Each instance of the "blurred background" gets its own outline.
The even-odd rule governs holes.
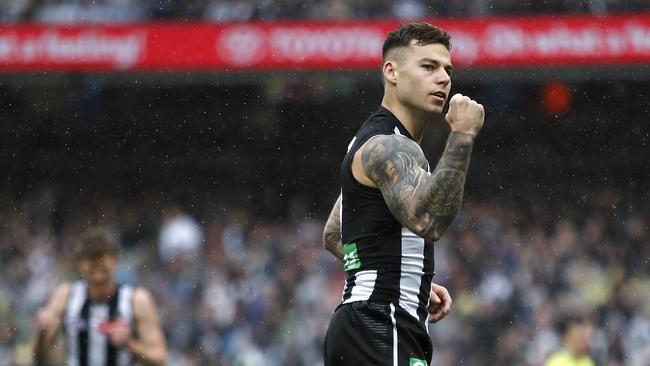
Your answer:
[[[433,365],[539,365],[562,346],[556,323],[564,313],[580,312],[594,324],[589,353],[597,365],[650,365],[650,124],[650,0],[549,1],[473,0],[454,1],[336,0],[293,1],[242,0],[100,0],[13,0],[0,2],[0,308],[0,365],[29,365],[33,315],[58,283],[78,278],[69,248],[88,224],[103,224],[117,234],[123,250],[117,278],[149,288],[157,301],[170,353],[168,365],[322,365],[322,342],[331,315],[341,298],[343,268],[321,245],[322,226],[339,192],[338,171],[346,147],[361,123],[381,101],[380,48],[386,32],[411,19],[423,19],[451,30],[456,68],[452,91],[468,95],[486,105],[486,124],[474,147],[463,207],[452,228],[436,246],[436,282],[447,287],[455,300],[451,314],[430,329],[434,345]],[[431,125],[422,147],[432,164],[437,161],[449,130],[442,118]]]

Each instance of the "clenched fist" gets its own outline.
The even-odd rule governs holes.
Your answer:
[[[445,118],[450,127],[452,132],[457,132],[476,136],[482,127],[484,119],[484,110],[483,106],[470,98],[459,93],[457,93],[450,99],[448,112]]]

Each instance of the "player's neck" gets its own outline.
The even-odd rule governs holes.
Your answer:
[[[585,352],[582,350],[569,344],[565,344],[565,349],[573,358],[577,358],[576,359],[581,357],[584,356]]]
[[[113,280],[111,282],[104,285],[92,285],[88,284],[88,297],[91,301],[96,302],[105,302],[109,300],[115,293],[117,285]]]
[[[389,98],[384,97],[381,104],[385,108],[392,112],[407,130],[413,139],[419,144],[422,140],[423,134],[429,121],[429,117],[424,113],[420,113],[401,104],[396,102],[392,102]]]

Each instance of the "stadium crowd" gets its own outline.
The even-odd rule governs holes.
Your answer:
[[[82,78],[65,86],[0,88],[4,104],[0,107],[1,167],[4,183],[0,195],[0,365],[29,365],[34,314],[58,282],[77,279],[69,250],[83,228],[96,222],[115,232],[123,248],[117,279],[149,287],[157,302],[170,353],[169,365],[322,365],[322,342],[330,316],[341,298],[343,269],[321,245],[321,229],[337,191],[336,172],[346,144],[359,120],[372,109],[379,91],[368,87],[366,96],[343,95],[338,85],[335,99],[318,94],[318,104],[308,100],[270,101],[256,88],[102,86]],[[590,318],[595,328],[590,351],[598,365],[645,366],[650,358],[650,201],[648,193],[647,128],[644,83],[572,85],[574,109],[559,117],[546,114],[537,104],[537,86],[457,86],[483,100],[491,113],[474,152],[464,207],[450,230],[436,246],[436,281],[448,287],[455,301],[451,315],[431,328],[435,351],[433,365],[540,365],[560,344],[556,322],[562,314],[577,312]],[[607,109],[592,104],[607,88]],[[428,140],[443,137],[434,130]],[[630,94],[641,98],[630,104]],[[349,111],[341,121],[339,110]]]
[[[39,182],[18,198],[3,197],[0,213],[3,228],[0,240],[0,365],[29,365],[31,358],[30,339],[34,312],[58,282],[75,278],[74,261],[68,253],[77,234],[90,222],[105,224],[118,235],[123,247],[118,279],[148,287],[157,301],[170,351],[169,365],[322,365],[322,341],[331,314],[340,298],[343,281],[341,266],[320,246],[322,219],[271,222],[257,219],[241,207],[188,214],[176,206],[163,204],[155,193],[134,201],[118,196],[99,196],[91,202],[78,202],[75,193],[56,185]],[[539,365],[561,345],[554,324],[560,314],[578,311],[590,317],[596,328],[590,351],[598,365],[644,366],[650,358],[650,276],[648,269],[650,206],[629,210],[614,190],[603,189],[592,194],[578,207],[557,203],[557,215],[550,216],[509,199],[469,200],[450,233],[436,246],[437,281],[447,286],[455,299],[453,311],[447,318],[431,328],[435,349],[433,365]]]
[[[193,0],[189,1],[157,0],[136,1],[132,0],[100,0],[96,1],[62,0],[15,0],[0,3],[0,20],[8,21],[31,20],[42,22],[118,22],[155,19],[189,19],[219,22],[228,21],[288,19],[304,18],[309,19],[334,19],[386,17],[408,19],[441,16],[476,16],[518,14],[561,13],[605,13],[646,10],[650,9],[650,2],[646,0],[573,0],[569,1],[557,0],[531,1],[495,0],[430,1],[418,0],[357,0],[353,1],[333,0],[318,0],[307,2],[292,0],[273,1],[267,0]]]

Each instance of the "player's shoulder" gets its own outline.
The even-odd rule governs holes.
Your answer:
[[[378,134],[368,139],[362,146],[362,155],[363,159],[380,160],[380,161],[392,158],[399,153],[404,153],[415,156],[424,155],[420,147],[416,142],[405,136],[396,134]]]
[[[47,306],[58,313],[62,312],[66,305],[71,292],[72,284],[67,282],[58,285],[52,292],[49,299]]]
[[[150,291],[144,287],[138,286],[139,287],[134,287],[133,293],[134,301],[142,301],[146,302],[150,301],[153,302],[153,297]]]
[[[72,290],[72,288],[74,284],[70,282],[65,282],[56,286],[52,293],[52,297],[55,298],[63,298],[67,299],[67,298]]]
[[[398,126],[399,122],[390,111],[382,107],[380,107],[369,115],[359,128],[357,135],[362,137],[365,136],[379,134],[394,134],[397,130],[400,134]]]
[[[138,313],[150,311],[155,308],[155,301],[150,291],[143,287],[135,287],[133,294],[133,300],[134,312]]]

